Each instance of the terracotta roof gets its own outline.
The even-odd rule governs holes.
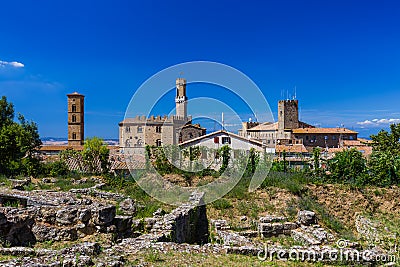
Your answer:
[[[83,150],[83,146],[77,146],[59,145],[47,145],[40,147],[40,151],[63,151],[68,149],[79,150]]]
[[[362,142],[362,141],[358,139],[359,140],[343,140],[343,146],[367,146],[365,142]]]
[[[278,128],[278,122],[273,123],[269,122],[265,122],[249,129],[246,130],[249,131],[268,131],[277,130]]]
[[[296,128],[298,129],[294,129],[291,131],[295,134],[304,134],[308,133],[315,134],[332,134],[336,133],[345,134],[343,133],[350,134],[357,134],[357,132],[344,128]]]
[[[59,145],[43,145],[40,149],[40,151],[63,151],[69,149],[77,150],[79,151],[83,150],[83,146],[77,146]],[[107,146],[107,148],[111,150],[116,150],[120,148],[117,146]]]
[[[328,148],[328,153],[334,153],[341,152],[348,149],[354,148],[363,153],[364,156],[369,156],[372,152],[372,147],[366,146],[355,146],[357,147],[353,147],[347,148],[349,147],[333,148]]]
[[[291,145],[276,145],[276,153],[280,153],[284,151],[288,153],[307,153],[308,151],[306,148],[303,144],[295,144]]]
[[[360,138],[356,139],[362,143],[369,144],[373,143],[373,141],[368,139],[362,138]]]
[[[202,127],[201,128],[200,124],[187,124],[181,127],[182,128],[187,128],[191,127],[201,129],[207,129]]]

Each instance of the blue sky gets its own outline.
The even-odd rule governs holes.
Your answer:
[[[39,1],[16,1],[1,1],[0,6],[0,95],[6,95],[15,105],[16,110],[38,123],[41,136],[66,137],[66,94],[76,91],[86,95],[86,136],[100,136],[104,138],[116,138],[118,134],[117,123],[123,119],[125,110],[136,89],[147,79],[162,69],[179,63],[197,60],[217,61],[232,66],[249,76],[261,89],[276,117],[277,101],[282,98],[282,92],[292,92],[295,86],[301,109],[301,120],[323,127],[335,127],[342,124],[360,132],[360,136],[366,136],[388,126],[390,122],[400,122],[400,1],[157,1],[60,1],[49,0]],[[197,95],[188,88],[188,97]],[[213,92],[204,90],[205,94]]]

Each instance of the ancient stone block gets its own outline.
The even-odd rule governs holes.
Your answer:
[[[303,210],[304,211],[299,211],[297,216],[298,218],[298,223],[304,225],[308,226],[309,225],[318,223],[317,222],[315,213],[311,211]]]
[[[69,225],[75,223],[77,220],[77,209],[75,208],[68,208],[64,209],[61,209],[57,211],[56,216],[56,222],[57,222],[64,225]]]
[[[116,210],[115,206],[111,205],[107,206],[103,206],[95,208],[92,212],[92,215],[94,224],[102,226],[109,225],[113,220],[116,214]]]

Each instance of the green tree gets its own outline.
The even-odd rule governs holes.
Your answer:
[[[373,151],[370,157],[368,164],[370,175],[369,179],[367,182],[371,184],[381,185],[384,186],[392,184],[399,184],[400,180],[400,124],[391,124],[390,127],[390,132],[382,130],[376,135],[371,135]]]
[[[321,149],[317,147],[313,149],[313,155],[314,167],[314,171],[316,175],[319,175],[320,173],[320,167],[321,153]]]
[[[0,101],[0,173],[10,176],[21,174],[30,175],[37,175],[40,170],[40,165],[39,161],[36,157],[38,150],[42,144],[38,132],[38,128],[36,123],[26,121],[23,115],[18,116],[18,123],[13,120],[15,115],[13,104],[8,102],[6,97],[4,95]]]
[[[222,156],[222,164],[219,170],[220,175],[221,174],[225,171],[228,166],[231,154],[230,155],[231,149],[228,145],[224,145],[218,150],[218,154],[221,158]]]
[[[354,148],[350,149],[347,149],[343,151],[336,153],[334,157],[328,161],[328,169],[331,173],[330,176],[334,181],[339,182],[346,182],[362,184],[364,180],[366,169],[366,161],[363,156],[361,152],[360,152]]]
[[[83,159],[87,165],[90,172],[99,174],[108,172],[108,168],[109,150],[106,145],[101,138],[93,137],[94,138],[89,138],[85,140],[84,147],[82,151],[82,155]],[[99,163],[100,165],[101,168],[99,168]]]

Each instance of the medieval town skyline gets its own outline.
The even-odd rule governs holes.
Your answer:
[[[65,95],[77,91],[86,96],[86,136],[98,135],[104,138],[118,138],[118,123],[123,119],[125,110],[136,89],[147,79],[159,71],[174,64],[197,60],[206,60],[224,63],[238,69],[250,77],[260,88],[268,101],[276,121],[278,101],[296,93],[299,100],[301,119],[319,127],[336,127],[341,125],[359,132],[359,136],[367,137],[392,123],[400,122],[400,111],[396,104],[399,97],[400,44],[398,11],[400,5],[393,0],[382,4],[371,1],[360,1],[325,3],[314,1],[301,2],[292,1],[243,4],[239,2],[228,1],[193,3],[174,1],[166,3],[153,1],[137,3],[123,0],[116,5],[106,1],[81,3],[77,1],[62,3],[50,2],[42,7],[27,0],[17,3],[10,2],[1,4],[2,10],[7,10],[0,19],[2,38],[0,45],[0,93],[7,96],[26,117],[38,123],[41,137],[67,137]],[[192,99],[203,94],[213,95],[213,86],[188,85],[188,98]],[[155,114],[169,114],[171,106],[161,104]],[[174,97],[172,92],[164,102],[169,104]],[[213,110],[211,115],[219,118],[221,113]],[[225,101],[229,96],[221,94],[220,98]],[[195,116],[201,113],[188,111]]]

